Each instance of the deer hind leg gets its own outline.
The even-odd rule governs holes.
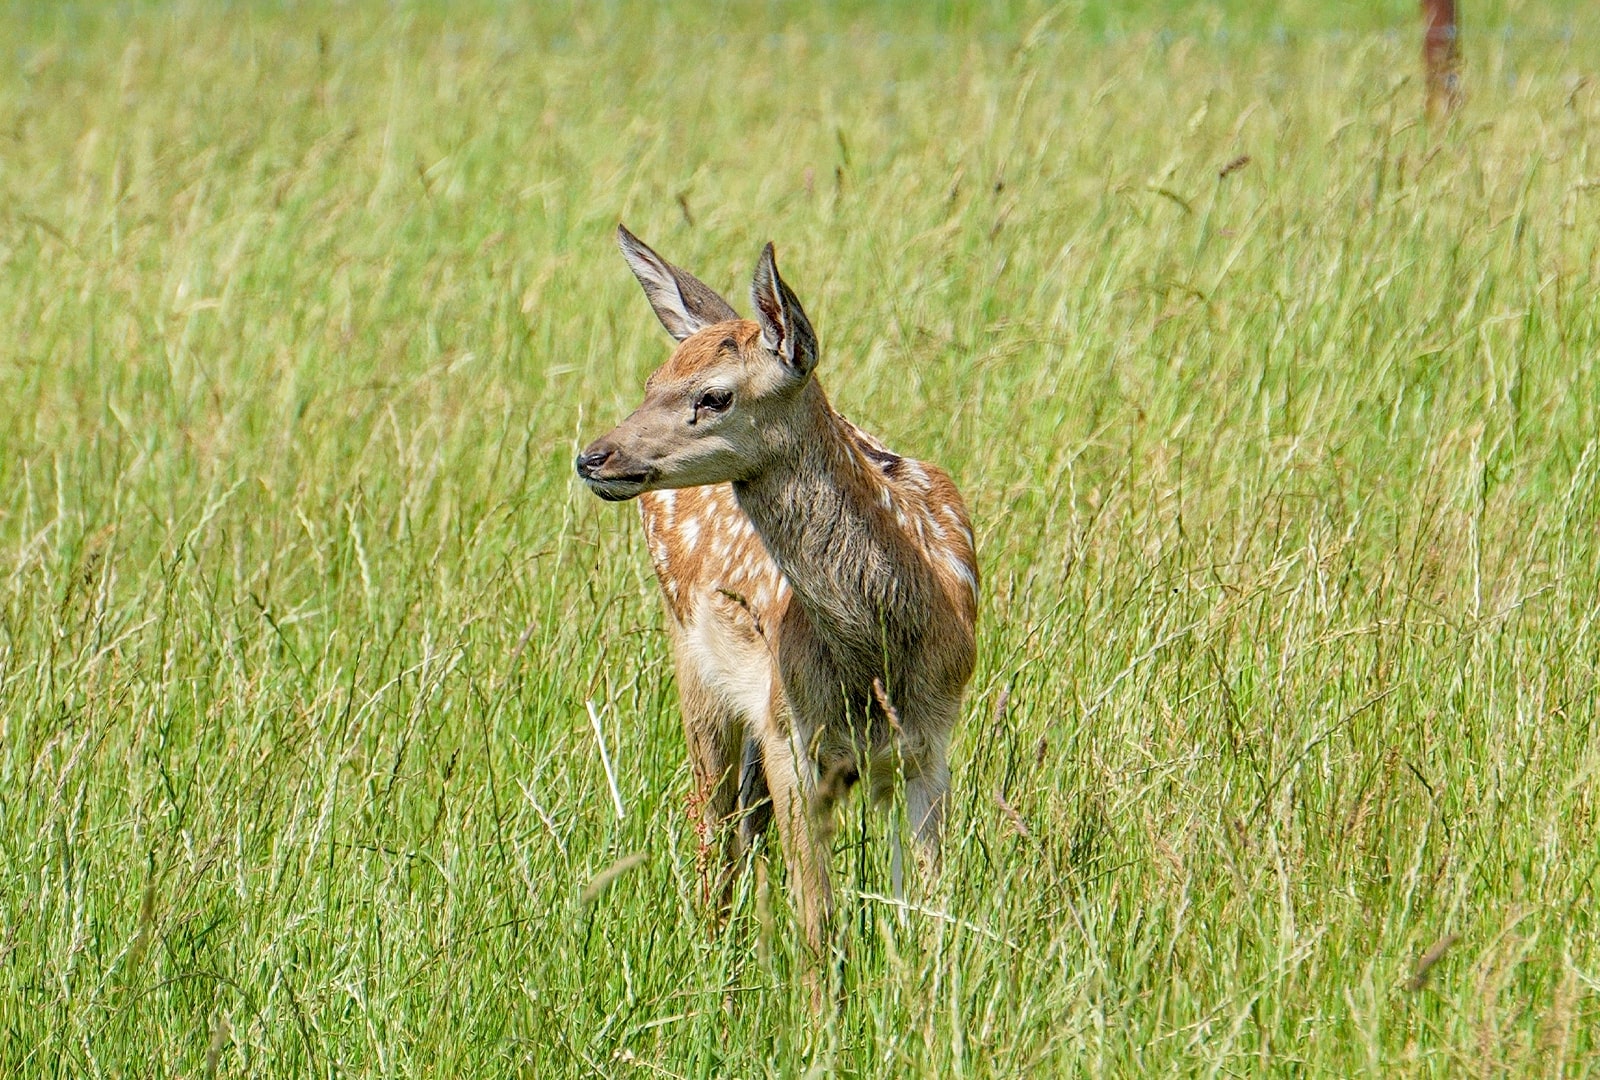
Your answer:
[[[906,779],[906,810],[913,838],[916,844],[919,865],[925,877],[935,876],[940,870],[944,814],[950,782],[948,766],[942,749],[922,762],[918,771]]]
[[[768,788],[761,740],[748,733],[745,738],[737,801],[738,825],[738,844],[741,851],[748,850],[758,838],[766,833],[773,820],[772,802]]]
[[[694,783],[689,799],[697,840],[696,861],[700,879],[702,902],[713,910],[719,922],[731,906],[734,872],[742,849],[735,822],[740,784],[740,767],[733,750],[739,745],[743,724],[737,713],[701,682],[698,673],[681,664],[678,675],[683,724]]]
[[[731,901],[736,867],[745,849],[762,828],[765,790],[759,778],[761,749],[749,747],[751,736],[767,729],[771,698],[771,655],[743,602],[710,592],[697,601],[693,615],[673,636],[686,734],[695,768],[697,798],[704,800],[700,830],[703,877],[709,897],[714,896],[724,913]],[[708,866],[715,862],[714,889]]]

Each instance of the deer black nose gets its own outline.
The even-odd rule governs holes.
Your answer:
[[[575,463],[578,474],[585,479],[591,479],[596,471],[612,456],[612,451],[607,448],[590,448],[578,456]]]

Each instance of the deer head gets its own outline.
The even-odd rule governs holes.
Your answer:
[[[779,276],[770,242],[763,249],[750,290],[757,320],[742,320],[724,299],[698,279],[666,261],[619,224],[618,244],[662,324],[680,344],[670,358],[646,380],[644,401],[611,432],[590,444],[576,459],[577,473],[599,497],[613,501],[630,499],[645,491],[745,480],[757,475],[787,444],[792,426],[784,421],[814,372],[818,354],[816,336],[797,298]]]

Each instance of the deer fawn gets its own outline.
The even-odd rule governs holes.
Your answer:
[[[612,502],[639,497],[648,548],[665,597],[686,735],[701,809],[702,845],[716,837],[723,905],[729,900],[734,866],[747,845],[775,818],[808,944],[819,954],[825,949],[833,902],[829,867],[835,803],[863,777],[876,804],[891,803],[897,778],[903,778],[906,809],[923,864],[935,867],[948,784],[947,744],[974,666],[978,581],[972,531],[963,501],[945,472],[893,453],[832,410],[815,376],[818,341],[796,296],[778,275],[771,243],[762,252],[750,291],[757,319],[742,320],[723,298],[618,226],[618,244],[662,323],[680,345],[648,379],[642,405],[576,459],[576,470],[594,493]],[[896,890],[901,888],[898,836],[893,859]]]

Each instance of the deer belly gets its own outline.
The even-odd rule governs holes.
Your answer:
[[[772,679],[771,657],[765,641],[756,630],[749,615],[736,605],[707,596],[698,603],[682,637],[682,645],[698,671],[704,685],[724,699],[727,704],[748,719],[752,720],[765,716],[769,708]]]

